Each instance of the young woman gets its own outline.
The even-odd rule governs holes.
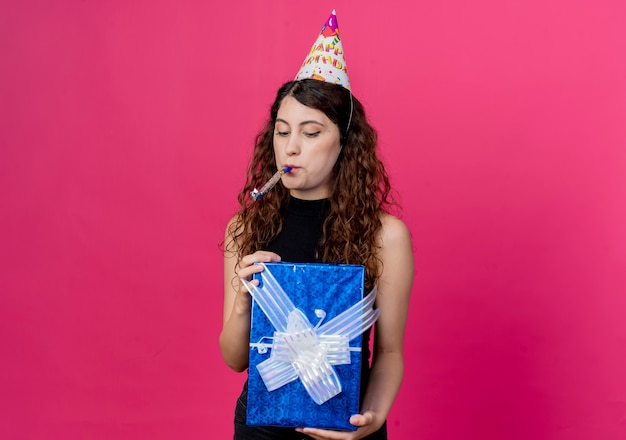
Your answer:
[[[223,329],[220,336],[221,351],[226,362],[234,371],[243,372],[248,366],[251,298],[238,279],[249,279],[264,268],[254,262],[325,262],[363,264],[366,269],[366,291],[378,286],[376,305],[382,312],[374,328],[373,352],[369,369],[368,331],[364,336],[361,414],[350,417],[350,423],[359,428],[351,433],[304,427],[299,429],[245,426],[246,387],[237,403],[235,422],[235,439],[299,439],[311,437],[317,439],[387,439],[385,421],[401,383],[403,374],[403,341],[413,275],[413,259],[410,235],[404,223],[387,211],[391,203],[389,181],[383,165],[376,155],[377,135],[367,121],[362,105],[345,87],[315,79],[303,79],[287,83],[279,90],[266,125],[257,138],[246,184],[239,196],[240,209],[227,226],[225,240],[224,278],[225,284]],[[249,198],[255,184],[266,182],[277,170],[289,166],[291,171],[283,175],[279,184],[255,203]]]

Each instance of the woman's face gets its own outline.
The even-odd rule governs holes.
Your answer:
[[[329,184],[331,173],[339,155],[340,149],[340,135],[338,126],[329,119],[323,112],[306,106],[300,103],[292,96],[287,96],[283,100],[278,110],[273,140],[276,165],[280,169],[286,166],[292,167],[290,172],[282,176],[282,183],[289,190],[291,195],[297,198],[307,200],[315,200],[328,197],[330,193]]]

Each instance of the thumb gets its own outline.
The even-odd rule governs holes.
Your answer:
[[[350,423],[355,426],[361,427],[362,426],[368,425],[373,423],[375,419],[375,415],[373,411],[369,410],[362,414],[358,414],[354,415],[350,418]]]

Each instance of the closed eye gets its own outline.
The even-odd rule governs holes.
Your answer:
[[[276,130],[275,135],[281,137],[285,137],[289,135],[289,132],[287,131],[277,131]]]
[[[304,135],[309,138],[313,138],[317,137],[320,133],[322,131],[319,131],[315,132],[304,132]]]

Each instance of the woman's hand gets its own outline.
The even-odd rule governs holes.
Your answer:
[[[381,427],[385,420],[377,420],[380,418],[372,411],[367,411],[362,414],[353,415],[350,419],[351,424],[359,428],[355,431],[337,431],[312,428],[297,428],[296,431],[303,433],[317,440],[355,440],[363,438],[377,431]]]
[[[239,314],[245,313],[250,310],[251,298],[249,293],[246,288],[240,280],[243,279],[258,287],[260,281],[251,279],[254,274],[263,271],[264,265],[253,263],[274,262],[278,262],[281,260],[280,256],[272,252],[266,251],[258,251],[254,253],[244,256],[240,261],[235,264],[233,269],[235,273],[236,278],[232,280],[232,285],[235,290],[235,294],[234,303],[230,309]],[[225,298],[225,308],[227,302],[229,298]],[[225,313],[229,310],[225,309]]]
[[[268,251],[258,251],[254,253],[244,256],[236,266],[235,272],[238,279],[244,279],[258,285],[258,280],[252,280],[253,274],[261,272],[264,268],[264,266],[259,264],[255,265],[254,263],[273,262],[277,262],[281,261],[280,256],[275,253]],[[243,285],[239,283],[239,293],[247,293],[247,291]]]
[[[253,275],[264,270],[263,264],[253,264],[261,262],[277,262],[281,260],[280,256],[272,252],[266,251],[259,251],[245,256],[234,266],[236,278],[233,282],[233,286],[236,292],[233,308],[239,313],[245,313],[251,308],[251,298],[249,293],[246,288],[240,280],[243,279],[258,287],[260,281],[252,279]]]
[[[277,262],[281,260],[280,256],[272,252],[266,251],[258,251],[243,257],[238,262],[236,255],[229,254],[225,256],[224,265],[224,294],[223,327],[220,336],[220,350],[225,361],[234,371],[243,372],[248,366],[251,301],[250,295],[240,279],[251,280],[253,284],[258,285],[258,280],[252,280],[252,276],[264,269],[263,265],[254,265],[258,262]]]

